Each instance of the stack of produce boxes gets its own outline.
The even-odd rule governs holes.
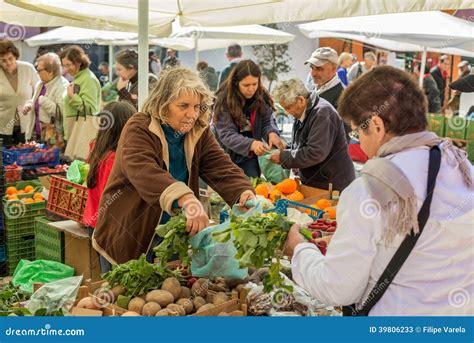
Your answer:
[[[5,240],[5,231],[3,217],[3,211],[0,211],[0,276],[4,276],[7,275],[6,249]],[[3,164],[3,159],[0,153],[0,196],[3,198],[5,194],[5,170]],[[0,151],[2,148],[2,139],[0,139]]]
[[[469,160],[474,164],[474,120],[469,120],[467,121],[466,130],[466,141],[467,139],[466,152],[467,150]]]
[[[21,259],[35,260],[35,217],[44,216],[46,204],[40,192],[41,188],[40,184],[32,181],[23,181],[15,184],[11,184],[7,185],[3,199],[4,211],[4,220],[6,239],[6,249],[8,270],[9,274],[13,274],[17,265]]]

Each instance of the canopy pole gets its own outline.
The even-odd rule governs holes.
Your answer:
[[[108,52],[109,56],[108,60],[109,68],[109,82],[112,82],[113,74],[114,57],[113,52],[114,50],[113,45],[109,45],[108,48]]]
[[[425,70],[427,55],[427,47],[425,46],[423,46],[422,58],[421,63],[419,77],[419,85],[422,89],[423,85],[424,71]]]
[[[149,17],[148,13],[149,9],[149,0],[139,0],[138,5],[138,66],[138,109],[141,110],[146,99],[148,95],[148,29]]]

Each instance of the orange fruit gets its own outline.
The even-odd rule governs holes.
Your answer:
[[[321,209],[323,210],[328,207],[332,206],[332,204],[330,200],[326,199],[321,199],[317,201],[316,206]]]
[[[297,186],[298,186],[296,181],[292,179],[286,179],[284,180],[275,186],[275,188],[282,192],[284,194],[289,194],[293,193],[297,190]]]
[[[274,203],[276,202],[276,197],[278,196],[282,197],[282,192],[277,189],[273,190],[269,195],[269,199]]]
[[[9,195],[17,194],[18,192],[18,191],[15,187],[11,186],[12,187],[8,187],[6,190],[6,193]]]
[[[300,201],[304,199],[304,195],[300,192],[299,191],[295,191],[287,196],[287,199],[291,201],[296,201],[294,202]]]
[[[319,210],[321,209],[316,205],[316,203],[309,205],[310,206]],[[307,209],[306,212],[306,214],[312,214],[312,211],[309,209]]]
[[[34,199],[30,198],[25,198],[21,200],[26,204],[29,204],[34,202]]]
[[[24,188],[25,193],[29,193],[33,192],[34,188],[33,186],[29,185]]]
[[[35,192],[33,198],[44,198],[42,194],[37,192],[36,194]]]
[[[325,212],[329,214],[330,219],[336,219],[336,208],[334,207],[328,207],[324,209]]]
[[[18,200],[18,199],[17,195],[13,194],[12,195],[8,195],[7,198],[9,200]]]
[[[267,185],[263,184],[260,184],[255,187],[256,196],[257,195],[263,196],[263,197],[268,199],[269,194],[269,190]]]
[[[37,202],[44,202],[44,199],[42,198],[34,198],[34,202],[36,203]]]
[[[17,194],[25,194],[27,193],[23,190],[19,190]]]

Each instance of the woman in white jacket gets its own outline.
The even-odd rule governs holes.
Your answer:
[[[3,144],[6,146],[16,145],[25,141],[25,134],[31,120],[28,116],[20,115],[20,111],[27,100],[31,99],[35,86],[39,79],[34,68],[30,63],[18,61],[19,55],[19,51],[10,40],[0,40],[0,136],[3,140]]]
[[[292,256],[292,269],[294,280],[321,302],[337,306],[356,305],[348,315],[395,316],[474,316],[473,304],[474,284],[474,229],[474,190],[473,186],[474,168],[466,158],[466,154],[452,145],[450,141],[443,141],[433,133],[426,131],[427,123],[426,117],[427,101],[422,91],[406,72],[383,65],[363,75],[346,89],[339,102],[339,112],[352,127],[351,137],[360,140],[362,150],[371,158],[364,167],[361,176],[342,192],[338,207],[338,227],[324,257],[314,245],[304,241],[295,225],[290,232],[287,244],[287,253]],[[435,179],[428,219],[424,228],[422,216],[418,221],[417,215],[427,197],[427,186],[429,158],[433,146],[439,146],[441,153],[440,169]],[[408,249],[406,260],[400,259],[398,253],[393,260],[402,267],[390,268],[390,275],[395,275],[392,281],[381,276],[404,239],[410,240],[419,236],[412,250]]]
[[[62,134],[63,131],[62,118],[64,100],[69,82],[61,75],[61,62],[59,56],[54,53],[47,53],[37,58],[37,71],[41,81],[37,83],[33,97],[25,105],[22,112],[25,115],[32,113],[29,124],[26,131],[26,138],[29,139],[33,137],[37,140],[41,140],[58,147],[62,147],[63,143]]]

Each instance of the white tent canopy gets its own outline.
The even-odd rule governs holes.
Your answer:
[[[172,31],[172,22],[177,18],[181,26],[222,26],[307,21],[320,19],[416,11],[472,8],[472,0],[393,0],[389,1],[381,0],[357,0],[353,1],[339,0],[330,1],[324,0],[212,0],[139,0],[135,1],[123,0],[6,0],[4,1],[26,9],[47,14],[52,14],[75,20],[90,21],[102,25],[101,29],[120,31],[139,32],[139,109],[148,93],[147,78],[146,74],[148,59],[146,55],[149,33],[165,37],[169,36]]]
[[[330,19],[299,25],[301,31],[311,38],[317,37],[319,31],[326,31],[360,35],[365,36],[370,39],[388,39],[433,48],[441,48],[452,47],[467,50],[474,52],[474,23],[466,20],[455,17],[446,13],[437,11],[429,11],[427,12],[422,12],[387,14],[382,15],[346,18],[338,18]]]
[[[32,27],[49,27],[71,25],[80,27],[95,28],[99,28],[99,25],[93,25],[96,23],[89,21],[82,21],[53,15],[45,14],[15,6],[7,3],[3,0],[0,0],[0,21],[19,27],[23,27],[27,26]]]
[[[226,47],[233,42],[236,42],[243,46],[265,44],[281,44],[286,43],[294,39],[294,35],[281,31],[258,25],[246,25],[244,26],[224,27],[214,28],[216,27],[185,28],[168,38],[161,39],[155,36],[150,35],[148,41],[150,45],[158,45],[171,48],[180,51],[188,51],[196,48],[195,39],[199,39],[198,51],[212,50]],[[67,26],[63,26],[35,36],[24,41],[30,46],[36,46],[54,44],[66,44],[70,43],[81,44],[118,45],[138,45],[138,34],[127,32],[94,30]]]
[[[181,26],[227,26],[316,20],[330,18],[360,16],[402,12],[468,8],[472,8],[472,0],[393,0],[389,1],[373,0],[358,0],[354,1],[338,0],[331,1],[323,0],[210,0],[147,0],[148,7],[149,32],[165,38],[172,33],[171,23],[177,18]],[[140,1],[120,0],[111,1],[107,0],[4,0],[14,5],[45,14],[54,14],[66,18],[83,21],[91,21],[95,24],[101,24],[103,28],[110,30],[136,32],[139,25],[138,18],[138,9]]]
[[[402,52],[420,52],[424,50],[422,46],[419,45],[401,42],[381,38],[369,37],[362,35],[353,34],[337,32],[321,31],[313,31],[310,35],[304,31],[309,38],[319,38],[328,37],[355,40],[386,50]],[[474,52],[464,50],[456,48],[427,48],[427,51],[445,54],[457,55],[474,58]]]
[[[30,46],[36,46],[56,44],[91,44],[101,42],[107,42],[102,45],[108,45],[110,41],[120,43],[121,40],[137,40],[138,36],[137,33],[131,33],[116,31],[109,31],[95,30],[68,26],[64,26],[37,35],[27,39],[24,41]]]

